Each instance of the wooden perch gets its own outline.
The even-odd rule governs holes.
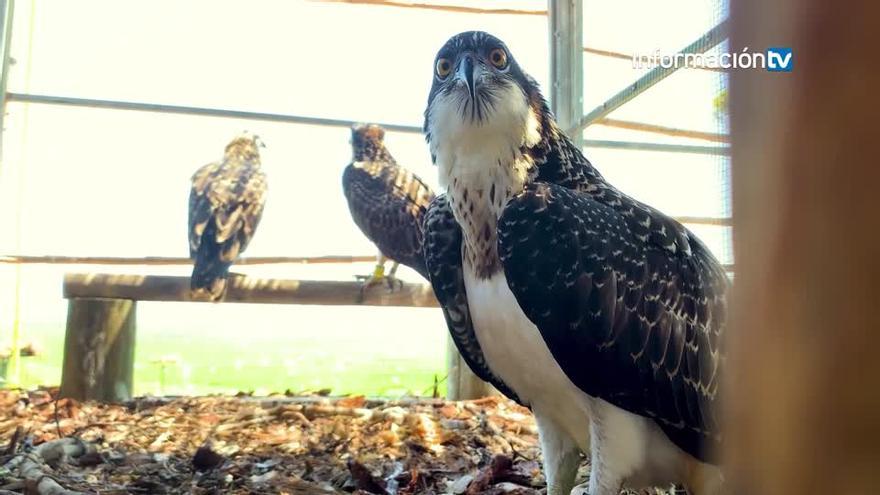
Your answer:
[[[4,255],[0,257],[0,264],[80,264],[121,266],[126,265],[156,265],[160,266],[171,265],[192,265],[193,261],[187,257],[163,257],[159,256],[137,257],[96,256],[24,255],[14,256]],[[257,257],[246,257],[240,258],[235,262],[235,266],[252,265],[283,264],[342,264],[368,262],[375,262],[376,255],[366,256],[327,255],[314,257],[271,256]]]
[[[261,279],[242,276],[231,276],[224,302],[256,303],[341,305],[393,306],[416,307],[439,307],[429,285],[406,283],[392,292],[383,286],[375,286],[366,291],[364,301],[359,301],[361,284],[354,281],[307,281],[272,279]],[[201,301],[190,296],[190,278],[185,276],[123,275],[74,273],[65,275],[63,289],[64,298],[94,298],[125,299],[145,301]]]

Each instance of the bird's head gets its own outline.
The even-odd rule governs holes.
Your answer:
[[[226,157],[237,157],[241,159],[252,159],[259,158],[260,154],[260,148],[265,148],[263,141],[256,135],[245,130],[226,145],[225,152]]]
[[[380,126],[376,124],[355,124],[351,130],[351,138],[350,142],[352,147],[353,161],[374,161],[385,157],[386,153],[384,142],[385,130]]]
[[[546,104],[534,79],[523,71],[505,44],[496,37],[482,31],[472,31],[458,34],[449,39],[439,51],[433,63],[433,82],[425,115],[425,133],[433,151],[445,140],[484,142],[488,139],[504,138],[517,148],[530,146],[539,140],[543,118],[548,113]]]

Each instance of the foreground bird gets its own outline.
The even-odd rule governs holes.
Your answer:
[[[459,351],[477,375],[532,409],[538,425],[549,495],[568,495],[573,486],[581,452],[591,455],[590,495],[617,495],[622,487],[639,489],[678,483],[697,495],[718,493],[721,481],[716,454],[722,438],[716,413],[728,282],[723,269],[706,247],[682,225],[660,212],[629,197],[608,183],[557,126],[535,81],[521,69],[503,42],[484,32],[467,32],[452,37],[435,57],[433,82],[425,115],[426,138],[446,192],[431,203],[426,217],[425,252],[430,279]]]
[[[398,264],[403,264],[415,270],[424,277],[428,277],[423,254],[423,221],[428,205],[434,197],[432,190],[418,176],[399,166],[384,144],[384,129],[377,125],[356,125],[351,130],[352,161],[344,170],[342,179],[343,189],[353,220],[369,240],[379,248],[378,262],[372,275],[365,277],[364,288],[384,280],[392,287],[396,281],[395,276]],[[394,261],[390,271],[386,276],[385,269],[386,258]]]
[[[190,256],[194,263],[191,279],[191,289],[195,298],[206,297],[215,301],[222,299],[225,293],[229,268],[251,241],[261,217],[265,203],[267,188],[266,178],[261,168],[259,148],[264,146],[257,136],[245,132],[231,141],[226,147],[222,161],[208,164],[198,169],[192,177],[192,186],[189,199],[189,218],[188,227]]]

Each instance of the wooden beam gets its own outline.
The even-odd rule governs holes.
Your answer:
[[[728,329],[724,403],[727,493],[758,495],[879,493],[880,467],[880,315],[877,291],[880,269],[877,187],[880,183],[877,150],[880,74],[874,62],[880,41],[880,3],[866,0],[837,3],[820,0],[745,0],[730,2],[732,23],[731,51],[749,47],[791,47],[793,70],[784,73],[743,69],[731,71],[732,190],[735,225],[734,246],[738,268]]]
[[[354,281],[326,281],[263,279],[240,276],[231,276],[224,302],[286,304],[349,305],[418,307],[439,307],[438,303],[429,285],[407,283],[391,292],[385,286],[374,286],[367,291],[363,301],[359,301],[361,284]],[[185,276],[123,275],[92,273],[72,273],[64,275],[63,294],[65,298],[109,298],[154,301],[203,302],[190,296],[190,278]]]
[[[710,217],[688,216],[676,216],[675,219],[679,222],[683,224],[709,225],[716,226],[732,226],[732,219],[728,217]]]
[[[596,121],[594,125],[598,125],[659,134],[669,136],[689,138],[725,143],[729,143],[729,136],[725,134],[676,128],[653,124],[615,119],[605,117]]]
[[[136,301],[121,299],[74,298],[69,301],[69,306],[60,392],[61,396],[82,400],[95,400],[105,402],[119,402],[131,399],[132,390],[135,337]]]
[[[448,5],[429,3],[408,2],[388,0],[310,0],[314,2],[333,3],[358,4],[377,6],[431,10],[459,13],[478,14],[490,14],[547,16],[547,10],[534,10],[499,8],[488,8],[472,7],[460,5]]]
[[[0,264],[82,264],[105,265],[144,265],[148,266],[159,265],[192,265],[192,259],[183,257],[129,257],[40,255],[34,256],[24,255],[20,256],[10,255],[0,257]],[[328,256],[308,257],[274,256],[260,257],[245,257],[236,261],[234,265],[297,264],[322,264],[372,262],[376,262],[376,255],[353,256],[327,255]]]

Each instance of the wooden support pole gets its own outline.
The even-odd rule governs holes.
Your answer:
[[[69,300],[68,316],[65,340],[62,380],[60,392],[61,396],[82,400],[94,400],[106,402],[118,402],[131,399],[132,392],[135,339],[136,303],[130,299],[74,298]]]
[[[483,381],[474,374],[461,356],[452,340],[451,336],[448,336],[447,355],[447,399],[452,400],[470,400],[499,394],[489,383]]]
[[[880,316],[876,283],[880,278],[880,233],[877,200],[880,177],[877,155],[880,72],[874,62],[880,42],[880,3],[866,0],[839,4],[823,0],[731,1],[731,52],[748,47],[791,47],[793,68],[790,73],[742,69],[731,72],[731,107],[734,243],[738,271],[734,285],[726,367],[725,428],[727,493],[756,495],[835,494],[868,494],[880,491],[880,363]]]

